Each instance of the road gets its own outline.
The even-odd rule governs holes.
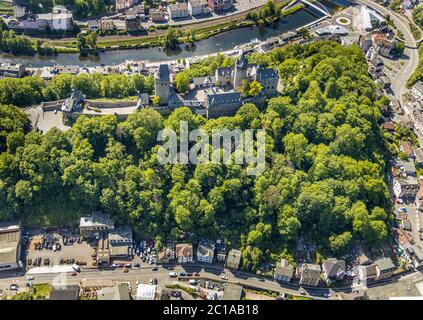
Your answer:
[[[106,280],[130,282],[133,288],[135,286],[135,282],[148,283],[150,279],[155,278],[158,280],[158,284],[159,290],[167,284],[171,284],[177,282],[174,278],[170,278],[168,274],[169,270],[161,266],[159,266],[157,271],[152,271],[151,267],[139,269],[130,269],[128,273],[124,273],[121,269],[100,271],[96,269],[84,270],[76,276],[72,276],[69,274],[44,274],[36,275],[33,284],[51,283],[49,284],[57,283],[69,285],[79,285],[81,281],[92,280]],[[178,273],[185,272],[200,272],[201,278],[205,278],[222,282],[221,277],[224,273],[228,278],[227,282],[237,283],[245,287],[251,287],[266,290],[271,290],[276,292],[294,295],[300,295],[301,288],[293,285],[282,285],[277,282],[261,277],[242,272],[238,272],[234,273],[227,269],[203,266],[189,265],[175,266],[174,271]],[[336,295],[329,288],[314,288],[312,289],[304,289],[306,294],[304,296],[319,300],[328,300],[323,295],[326,293],[331,293],[330,299],[337,299]],[[27,284],[26,276],[18,276],[0,278],[0,289],[7,290],[11,284],[18,284],[19,287],[23,287]]]
[[[419,56],[417,48],[406,47],[404,53],[408,58],[405,62],[401,69],[397,73],[395,78],[392,79],[391,87],[393,92],[393,96],[403,104],[403,94],[407,92],[406,84],[408,79],[417,68],[419,61]],[[367,5],[369,7],[379,12],[384,16],[389,14],[397,28],[403,33],[404,37],[407,42],[414,42],[414,39],[412,35],[408,25],[404,22],[404,18],[398,14],[372,1],[368,0],[356,0],[356,2]]]

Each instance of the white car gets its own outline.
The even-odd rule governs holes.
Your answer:
[[[226,275],[222,275],[221,278],[223,280],[228,280],[228,277]]]
[[[34,280],[34,276],[29,276],[29,274],[26,278],[28,281],[33,280]]]

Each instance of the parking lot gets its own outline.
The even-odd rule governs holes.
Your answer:
[[[76,263],[80,265],[93,266],[95,252],[94,247],[90,246],[87,242],[78,241],[78,237],[67,234],[61,234],[57,232],[52,232],[50,233],[36,234],[31,237],[28,242],[26,261],[27,269],[43,266],[50,266],[64,264],[71,264]]]

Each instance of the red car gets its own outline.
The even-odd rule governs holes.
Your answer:
[[[193,275],[196,276],[200,276],[200,273],[196,272],[194,272]]]
[[[71,273],[71,276],[77,276],[77,271],[76,273],[75,271]]]

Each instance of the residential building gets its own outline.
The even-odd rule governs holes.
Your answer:
[[[208,5],[211,11],[215,12],[219,12],[226,11],[230,10],[234,8],[234,5],[232,0],[208,0]]]
[[[396,197],[403,198],[415,198],[419,188],[419,184],[416,175],[416,169],[413,161],[409,160],[407,161],[396,161],[396,162],[392,171],[394,177],[393,186],[393,190]]]
[[[185,243],[183,244],[176,244],[175,249],[175,255],[178,262],[179,263],[191,263],[194,261],[193,256],[193,247],[191,243]]]
[[[231,249],[228,254],[226,262],[226,266],[227,268],[237,270],[239,267],[241,260],[241,251],[236,249]]]
[[[361,266],[359,269],[359,279],[363,284],[367,284],[371,283],[375,281],[377,277],[377,272],[376,265],[373,264],[369,266]]]
[[[221,262],[225,262],[226,260],[226,246],[223,240],[219,239],[217,239],[215,245],[214,244],[215,249],[215,253],[216,261]]]
[[[201,241],[198,246],[197,251],[197,261],[200,262],[205,263],[209,263],[209,264],[213,263],[214,253],[214,244],[210,241]]]
[[[406,231],[410,231],[412,230],[412,226],[410,221],[408,219],[402,218],[404,219],[400,219],[400,228]]]
[[[130,32],[134,32],[142,30],[141,20],[139,16],[137,15],[126,15],[125,18],[125,26],[127,31]]]
[[[301,264],[297,269],[299,279],[299,283],[300,285],[313,286],[318,286],[319,283],[321,278],[321,269],[320,265],[314,264]]]
[[[106,300],[131,300],[130,295],[128,284],[124,283],[122,283],[122,284],[111,287],[106,287],[101,289],[97,291],[97,299],[101,301]]]
[[[339,260],[335,258],[329,258],[325,260],[324,259],[322,264],[323,278],[327,283],[329,283],[333,281],[342,280],[345,276],[346,268],[346,264],[344,260]]]
[[[6,270],[10,270],[19,268],[19,262],[21,250],[21,226],[19,222],[11,222],[7,223],[0,223],[0,271]]]
[[[133,7],[136,2],[134,1],[136,0],[116,0],[115,5],[116,10],[118,13],[123,12],[127,9]]]
[[[52,291],[50,293],[49,300],[79,300],[79,296],[80,290],[79,286],[74,285],[76,286],[68,286],[65,288],[57,288],[53,287]]]
[[[393,189],[394,193],[397,198],[405,198],[410,199],[410,198],[414,199],[419,189],[419,184],[417,178],[413,176],[408,176],[404,177],[400,176],[394,178],[394,182]]]
[[[382,124],[382,128],[386,130],[390,133],[394,133],[395,131],[395,123],[388,121],[389,122],[385,122]]]
[[[188,11],[188,7],[187,3],[182,3],[176,2],[178,3],[168,5],[167,7],[167,11],[169,15],[169,18],[173,20],[175,19],[188,17],[189,15]]]
[[[358,44],[361,49],[366,54],[372,45],[372,41],[370,37],[364,36],[360,34],[359,38],[358,39]]]
[[[423,262],[423,250],[421,246],[416,244],[414,245],[412,245],[409,250],[410,258],[414,266],[415,267],[417,268],[421,266]]]
[[[37,21],[41,21],[45,20],[50,29],[54,31],[68,31],[72,29],[74,24],[73,20],[73,16],[72,12],[68,10],[63,6],[54,6],[52,12],[53,13],[41,14],[37,14]]]
[[[108,239],[110,250],[110,258],[126,258],[130,256],[129,248],[132,248],[133,243],[133,239],[132,228],[129,226],[121,226],[108,231]]]
[[[87,22],[87,26],[88,30],[93,31],[95,31],[100,30],[101,26],[101,21],[99,20],[91,20]]]
[[[416,201],[415,199],[416,209],[419,211],[423,211],[423,180],[419,179],[419,189],[416,195]]]
[[[150,9],[149,12],[150,17],[153,22],[160,23],[167,22],[166,18],[165,17],[165,12],[161,10],[155,9]]]
[[[391,277],[396,268],[391,259],[389,258],[383,258],[375,261],[374,263],[376,266],[376,278],[377,280],[381,280],[386,279]]]
[[[191,16],[203,15],[211,13],[210,12],[210,11],[207,0],[189,0],[188,3],[188,11]]]
[[[140,4],[126,10],[125,13],[127,15],[145,15],[145,8],[143,3]]]
[[[396,161],[394,164],[394,168],[398,170],[399,170],[398,174],[416,176],[416,168],[414,162],[411,160],[403,161],[405,160],[396,160]]]
[[[408,141],[402,141],[401,143],[400,150],[405,153],[405,155],[409,158],[414,158],[414,153]]]
[[[396,40],[393,38],[391,38],[384,34],[380,33],[377,33],[372,36],[373,45],[377,53],[385,57],[392,57],[392,50],[395,49],[396,44]]]
[[[162,105],[167,105],[169,101],[170,93],[170,79],[169,66],[166,64],[160,64],[160,65],[157,71],[154,75],[155,91],[155,95],[159,97],[160,99],[159,104]]]
[[[423,81],[419,80],[413,85],[410,92],[414,97],[416,100],[423,99]]]
[[[96,212],[91,215],[92,216],[82,217],[80,220],[79,228],[81,233],[84,237],[88,237],[95,236],[104,231],[113,230],[114,228],[114,223],[110,216],[108,215]]]
[[[140,283],[137,285],[135,301],[136,300],[155,300],[157,288],[157,285],[144,284]]]
[[[170,263],[174,261],[175,259],[175,248],[174,244],[169,244],[165,246],[158,254],[157,262],[160,263]]]
[[[115,25],[113,20],[111,19],[101,19],[100,28],[105,31],[109,30],[113,30],[115,29]]]
[[[12,63],[9,62],[5,63],[1,63],[0,66],[0,77],[6,77],[19,78],[23,77],[26,71],[26,69],[24,65],[20,63]]]
[[[243,288],[241,285],[230,283],[226,283],[226,284],[222,298],[222,300],[241,300]]]
[[[407,253],[412,244],[414,244],[412,237],[403,230],[399,229],[394,229],[393,232],[394,236],[394,240],[403,251],[403,252]]]
[[[294,267],[285,259],[281,259],[281,261],[277,263],[274,272],[274,279],[277,281],[285,282],[287,283],[291,282],[292,279],[294,274]]]
[[[414,150],[415,160],[416,166],[417,166],[421,167],[423,164],[423,152],[422,148],[417,148]]]

